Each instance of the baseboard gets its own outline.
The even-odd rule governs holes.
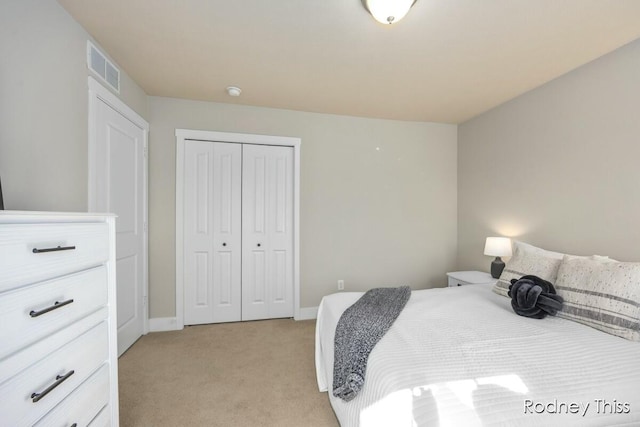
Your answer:
[[[307,320],[316,319],[317,317],[318,307],[301,307],[299,311],[299,315],[294,319],[296,320]]]
[[[167,317],[163,318],[149,318],[149,332],[155,332],[170,331],[179,330],[177,323],[177,319],[174,317]],[[295,320],[307,320],[316,319],[318,310],[318,307],[301,307],[299,313],[298,317],[295,317]]]
[[[167,317],[163,318],[149,318],[149,331],[153,332],[172,331],[180,329],[177,326],[177,319],[174,317]]]

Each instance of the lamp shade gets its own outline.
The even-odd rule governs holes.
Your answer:
[[[392,24],[397,22],[403,18],[409,11],[415,2],[417,0],[362,0],[362,2],[365,7],[378,22],[385,24]]]
[[[501,257],[502,256],[512,256],[512,251],[511,241],[509,238],[499,237],[487,237],[484,250],[485,255]]]

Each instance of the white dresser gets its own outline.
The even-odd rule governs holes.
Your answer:
[[[0,426],[118,426],[118,398],[115,251],[115,217],[103,215],[0,211]]]

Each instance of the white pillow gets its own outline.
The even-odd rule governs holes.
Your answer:
[[[593,259],[603,261],[614,261],[605,256],[596,255],[588,256],[567,255],[562,253],[546,250],[524,242],[513,240],[513,256],[507,263],[500,277],[494,286],[493,291],[498,294],[507,297],[511,279],[519,279],[525,275],[534,275],[550,282],[555,286],[556,279],[559,267],[565,257],[573,259]]]
[[[589,256],[582,256],[566,254],[557,252],[551,251],[537,247],[530,244],[513,240],[514,252],[516,248],[518,248],[523,251],[529,253],[534,253],[552,258],[558,259],[562,260],[565,255],[573,257],[586,258],[590,258]],[[603,259],[610,259],[608,256],[592,255],[591,258]]]
[[[525,275],[535,275],[554,284],[556,280],[558,269],[562,261],[562,257],[558,258],[555,252],[548,251],[520,242],[514,242],[514,251],[513,255],[506,265],[500,277],[493,288],[493,292],[507,297],[511,279],[519,279]]]
[[[544,256],[551,258],[558,259],[562,260],[565,254],[557,252],[551,251],[546,250],[526,243],[514,240],[513,243],[514,254],[516,250],[518,250],[524,253],[532,253]]]
[[[617,262],[600,257],[599,259],[588,259],[566,256],[559,268],[555,285],[558,294],[563,297],[564,302],[562,310],[558,312],[557,316],[578,322],[617,336],[634,341],[640,341],[640,263]]]

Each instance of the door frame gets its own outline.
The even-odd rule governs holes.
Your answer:
[[[183,214],[184,196],[183,192],[184,180],[184,152],[185,142],[190,140],[201,141],[283,146],[293,147],[293,203],[293,263],[294,319],[298,320],[300,316],[300,219],[300,157],[301,139],[296,137],[275,136],[183,129],[175,129],[176,141],[176,203],[175,207],[176,225],[176,329],[184,329],[184,236],[183,231],[184,221]]]
[[[97,147],[96,116],[98,102],[103,102],[116,111],[135,125],[143,130],[143,221],[143,308],[143,334],[147,334],[149,330],[148,277],[148,145],[149,123],[93,77],[88,76],[88,96],[89,100],[88,117],[88,212],[95,212],[97,203],[96,193],[97,179],[97,166],[98,160],[96,155]]]

